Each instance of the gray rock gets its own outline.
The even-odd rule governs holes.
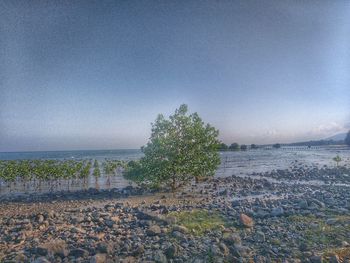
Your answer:
[[[241,243],[241,239],[239,235],[235,233],[231,234],[224,238],[224,242],[228,243],[226,244],[235,245],[240,245]]]
[[[94,255],[90,260],[90,263],[105,263],[106,261],[106,255],[104,254],[98,254]]]
[[[338,219],[336,218],[331,218],[326,220],[326,224],[331,225],[335,225],[338,221]]]
[[[44,216],[40,214],[37,216],[37,221],[38,223],[42,223],[44,220]]]
[[[50,263],[50,261],[44,257],[40,257],[35,260],[34,261],[33,263]]]
[[[313,256],[310,258],[310,262],[313,263],[322,263],[323,262],[322,257],[323,256]]]
[[[265,234],[261,231],[257,231],[256,234],[256,241],[261,242],[265,242]]]
[[[143,245],[139,243],[138,245],[137,243],[133,252],[133,255],[136,256],[143,254],[145,250]]]
[[[219,245],[219,247],[224,256],[227,256],[229,253],[230,252],[229,249],[225,244],[226,243],[221,242]]]
[[[45,247],[39,246],[35,249],[36,253],[37,254],[38,254],[42,256],[46,256],[48,253],[48,249]]]
[[[271,212],[271,216],[275,217],[282,216],[284,213],[284,209],[281,207],[275,207],[277,208],[273,208]]]
[[[71,256],[76,258],[83,257],[87,257],[89,254],[90,253],[86,250],[79,248],[75,248],[77,249],[72,249],[69,254],[69,256]]]
[[[341,263],[341,261],[338,255],[334,255],[329,258],[329,263]]]
[[[104,222],[107,227],[111,228],[115,225],[115,221],[107,219],[104,221]]]
[[[176,256],[177,252],[177,247],[173,244],[171,243],[166,246],[168,247],[166,247],[164,252],[168,259],[169,258],[174,258]]]
[[[308,204],[306,200],[301,200],[298,204],[298,205],[300,209],[304,209],[308,208]]]
[[[160,250],[158,250],[154,252],[153,256],[153,260],[158,263],[166,263],[168,262],[166,257],[162,251]]]
[[[113,245],[109,243],[105,242],[101,242],[97,244],[97,248],[96,248],[99,253],[106,254],[112,254],[114,251]]]
[[[148,236],[155,236],[161,234],[161,228],[157,225],[152,225],[146,232]]]
[[[173,231],[177,231],[181,233],[185,233],[183,234],[189,233],[189,231],[186,227],[178,225],[174,225],[173,227]]]

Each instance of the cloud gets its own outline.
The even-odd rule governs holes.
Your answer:
[[[345,132],[346,130],[350,128],[350,123],[345,124],[341,124],[337,122],[329,122],[331,123],[323,124],[322,124],[313,129],[310,133],[311,135],[316,136],[330,136],[338,133]]]

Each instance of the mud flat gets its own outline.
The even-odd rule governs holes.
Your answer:
[[[68,194],[62,193],[40,196],[19,196],[11,200],[2,200],[0,207],[0,262],[197,262],[350,262],[350,172],[348,168],[317,168],[293,163],[289,169],[253,174],[244,176],[235,175],[190,185],[174,194],[168,193],[150,193],[138,188],[130,187],[123,189],[101,190],[93,190]]]

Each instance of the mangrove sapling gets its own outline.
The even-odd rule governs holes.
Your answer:
[[[94,163],[94,168],[93,175],[95,178],[95,185],[96,189],[99,189],[98,180],[98,179],[100,176],[101,175],[98,162],[97,161],[96,159]]]
[[[91,164],[91,163],[89,160],[85,165],[80,172],[80,178],[84,179],[83,180],[84,189],[87,190],[87,185],[88,187],[87,180],[90,174]]]
[[[336,163],[336,167],[339,167],[339,164],[342,160],[340,156],[338,154],[337,156],[333,158],[333,161],[337,162]]]
[[[14,188],[16,184],[15,184],[17,177],[17,166],[15,161],[9,161],[7,166],[5,166],[5,168],[3,172],[4,176],[4,179],[10,192],[13,190],[12,185],[14,185]]]

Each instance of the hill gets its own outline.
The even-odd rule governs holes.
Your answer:
[[[345,138],[347,134],[348,133],[341,133],[334,135],[325,139],[325,140],[329,140],[338,141],[345,140]]]

